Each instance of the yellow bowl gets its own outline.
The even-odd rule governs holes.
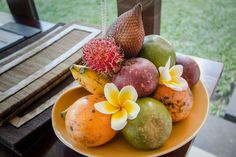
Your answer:
[[[66,131],[64,121],[60,116],[60,112],[64,111],[68,107],[79,98],[89,94],[84,88],[80,87],[71,88],[62,94],[54,105],[52,113],[52,122],[54,131],[57,137],[66,145],[70,148],[79,153],[88,156],[93,156],[100,157],[98,156],[116,157],[133,156],[137,157],[152,156],[160,156],[175,150],[179,148],[188,142],[195,137],[197,133],[203,125],[207,117],[208,111],[208,106],[209,102],[207,93],[205,87],[200,80],[192,89],[194,100],[193,108],[190,115],[185,119],[180,122],[174,124],[173,129],[171,135],[167,141],[163,146],[158,149],[152,150],[141,150],[134,148],[125,141],[121,134],[117,136],[109,142],[104,145],[97,147],[93,148],[77,147],[73,146],[70,138]]]

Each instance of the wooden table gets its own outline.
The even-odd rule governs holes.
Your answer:
[[[59,157],[75,157],[82,156],[72,150],[59,141],[55,135],[51,127],[51,123],[46,126],[49,129],[46,129],[44,137],[43,137],[37,142],[35,144],[26,156],[43,157],[50,157],[54,156]],[[223,64],[218,62],[213,61],[195,57],[192,57],[196,60],[200,67],[201,71],[201,79],[205,85],[206,86],[209,97],[211,96],[220,78],[221,74],[223,70]],[[182,147],[172,152],[162,156],[163,157],[185,157],[191,145],[193,140],[186,144]],[[0,155],[1,157],[14,156],[11,152],[4,147],[0,145]]]
[[[45,132],[43,137],[38,140],[40,141],[35,141],[34,145],[25,156],[44,157],[50,157],[54,156],[59,157],[75,157],[82,156],[67,147],[62,143],[58,140],[53,131],[51,126],[51,122],[49,122],[49,123],[45,125]],[[215,88],[220,78],[221,74],[223,70],[223,64],[218,62],[213,61],[195,57],[192,57],[196,60],[200,67],[201,71],[201,79],[206,87],[209,97],[213,94]],[[177,150],[162,156],[163,157],[185,157],[191,145],[193,140],[192,140]],[[47,30],[53,26],[49,23],[33,21],[25,21],[21,19],[21,22],[25,23],[29,23],[32,27],[35,24],[44,31]],[[0,145],[0,156],[3,157],[16,156],[10,151],[6,148],[4,146]],[[10,17],[2,16],[4,14],[0,13],[0,19],[1,22],[5,21],[14,20],[14,19]],[[67,84],[65,83],[72,80],[70,78],[64,81],[61,85]],[[37,38],[34,39],[37,40]]]

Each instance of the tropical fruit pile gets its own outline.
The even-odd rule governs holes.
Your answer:
[[[135,7],[118,17],[108,30],[106,37],[93,39],[83,47],[83,65],[72,65],[71,72],[74,78],[91,94],[79,99],[64,112],[66,130],[75,144],[87,147],[94,147],[99,146],[109,141],[120,131],[129,144],[139,149],[155,149],[162,146],[168,139],[172,130],[172,125],[184,119],[190,114],[193,103],[193,97],[191,89],[199,80],[200,75],[200,71],[196,62],[190,58],[176,55],[175,50],[167,40],[160,36],[156,35],[151,35],[145,36],[142,19],[142,6],[138,3]]]

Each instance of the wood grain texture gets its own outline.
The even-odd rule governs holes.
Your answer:
[[[54,35],[56,35],[57,31],[61,29],[63,27],[61,26],[60,26],[56,28],[52,31],[40,39],[36,41],[38,42],[36,42],[32,43],[25,47],[6,57],[0,60],[0,67],[14,60],[19,57],[19,56],[24,54],[25,52],[30,50],[31,49],[35,47],[40,43],[44,42],[44,41],[49,39]]]
[[[18,100],[22,97],[26,100],[21,100],[21,102],[18,101],[18,103],[22,103],[20,107],[16,106],[12,108],[16,108],[14,110],[10,110],[9,114],[5,117],[1,119],[0,125],[5,124],[3,123],[7,122],[13,118],[17,116],[16,115],[28,107],[35,104],[31,104],[33,103],[39,98],[49,91],[61,82],[70,75],[70,72],[66,71],[68,72],[64,74],[59,78],[55,79],[52,78],[51,83],[48,85],[44,85],[43,90],[39,90],[38,88],[35,92],[37,94],[28,93],[27,88],[23,89],[22,91],[17,93],[16,96],[16,97],[18,97],[17,101]],[[40,86],[40,83],[43,84],[42,80],[41,82],[34,83]],[[19,127],[25,123],[21,123],[21,125],[16,125],[14,126]],[[24,98],[26,94],[27,96],[28,94],[29,98]],[[37,116],[36,114],[35,116]],[[32,118],[34,118],[33,116]],[[28,120],[30,120],[29,118]]]
[[[0,143],[12,148],[15,152],[21,153],[25,152],[29,148],[28,144],[32,145],[32,143],[28,141],[26,144],[25,142],[26,139],[29,139],[35,143],[38,141],[34,141],[40,138],[38,137],[34,140],[35,139],[31,137],[33,136],[39,136],[43,134],[45,135],[47,130],[50,128],[50,124],[51,107],[49,107],[49,108],[40,113],[40,114],[20,127],[18,128],[9,123],[7,123],[0,127]],[[61,92],[66,87],[70,85],[74,80],[72,76],[70,75],[57,86],[53,88],[53,90],[48,91],[44,96],[39,98],[35,101],[27,108],[22,111],[21,112],[18,116],[18,117],[22,117],[36,108],[50,99],[55,96],[59,96],[57,94]],[[2,148],[0,145],[0,156],[2,157]],[[41,132],[38,134],[34,132],[36,132]],[[44,126],[47,125],[46,129]],[[9,155],[7,156],[11,156],[13,155]],[[40,128],[45,128],[43,129]]]
[[[72,82],[62,90],[58,93],[46,101],[38,107],[21,117],[17,116],[9,121],[12,125],[18,128],[22,126],[24,124],[38,115],[53,105],[56,101],[56,100],[60,94],[64,92],[66,90],[74,86],[77,86],[78,84],[78,83],[74,81]]]
[[[84,27],[77,27],[80,25],[73,25],[69,27],[62,31],[58,34],[50,39],[46,41],[42,44],[38,45],[36,48],[32,49],[26,53],[21,56],[20,56],[11,62],[10,62],[6,64],[1,67],[0,68],[0,74],[1,74],[22,62],[27,59],[38,53],[42,50],[54,43],[66,35],[73,30],[78,29],[80,30]],[[87,31],[93,31],[88,28],[87,27]],[[86,27],[85,30],[81,30],[83,31],[86,31]]]
[[[100,32],[100,30],[88,27],[77,25],[72,25],[72,27],[68,26],[66,29],[68,34],[61,35],[61,39],[56,40],[56,42],[46,47],[39,52],[25,60],[19,64],[0,75],[0,91],[3,93],[0,93],[0,121],[4,122],[30,104],[34,99],[38,98],[36,96],[41,96],[49,90],[61,81],[57,81],[68,73],[70,66],[74,63],[79,61],[82,56],[81,49],[83,45],[93,38],[97,36]],[[14,110],[14,112],[10,113],[11,110]]]

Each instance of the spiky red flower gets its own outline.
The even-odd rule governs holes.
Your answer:
[[[83,47],[83,59],[88,67],[98,72],[107,74],[111,75],[119,71],[121,66],[121,62],[124,60],[124,56],[122,52],[120,47],[116,45],[115,40],[112,38],[98,38],[92,40]]]

